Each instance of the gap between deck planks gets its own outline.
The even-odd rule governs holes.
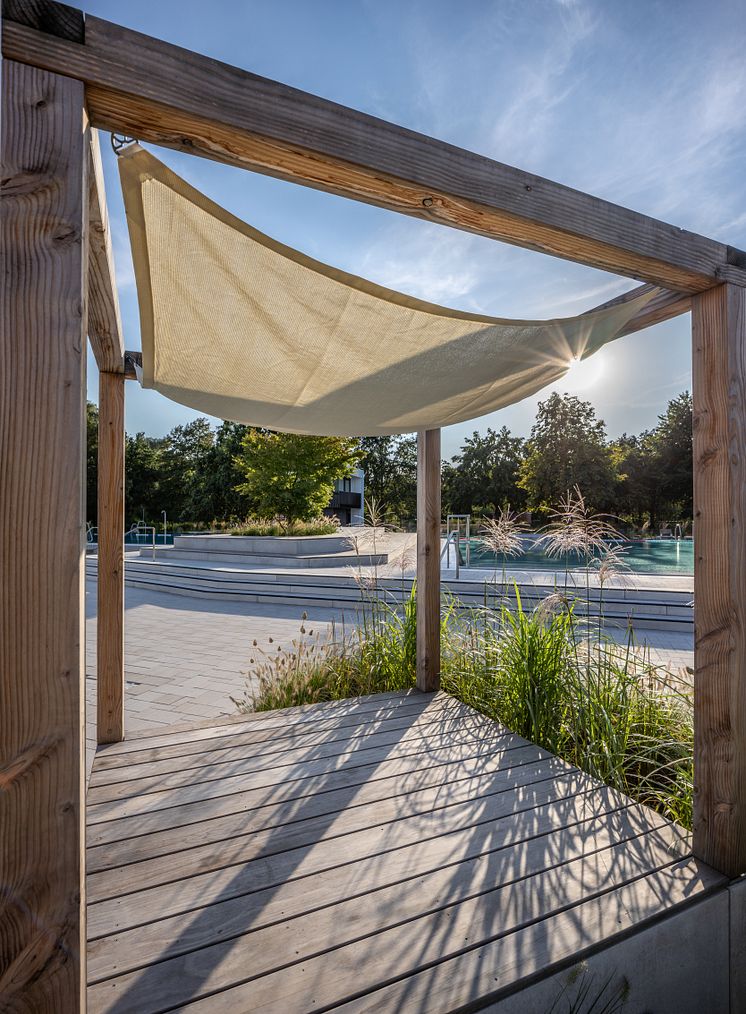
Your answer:
[[[349,1003],[351,1009],[398,1010],[408,1001],[408,982],[427,1008],[429,994],[451,997],[449,978],[434,974],[442,961],[460,982],[462,960],[478,964],[487,953],[499,967],[499,989],[507,989],[542,956],[553,963],[597,938],[601,923],[619,932],[713,888],[723,879],[685,857],[687,845],[672,824],[440,693],[405,695],[253,716],[246,721],[163,734],[99,751],[108,766],[94,769],[92,824],[89,830],[89,1004],[92,1012],[191,1010],[203,1012],[258,1010],[290,1012]],[[536,940],[535,952],[515,969],[523,947],[514,937]],[[494,993],[496,978],[483,972],[479,989]],[[547,946],[543,938],[551,923],[562,939]],[[567,913],[583,912],[580,929]]]

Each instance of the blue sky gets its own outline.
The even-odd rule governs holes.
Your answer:
[[[426,133],[742,248],[746,248],[746,6],[745,0],[491,0],[214,0],[207,9],[201,0],[104,2],[88,1],[88,12]],[[539,318],[578,313],[636,284],[605,273],[239,170],[150,146],[155,154],[204,192],[263,231],[326,262],[428,300],[497,316]],[[669,400],[691,384],[690,320],[688,314],[617,342],[573,370],[556,388],[591,400],[613,436],[650,427]],[[105,135],[102,142],[127,348],[140,348],[136,295],[114,156]],[[159,435],[197,414],[128,383],[127,430]],[[444,456],[451,456],[471,430],[504,425],[527,436],[541,395],[479,420],[443,431]],[[89,354],[89,398],[97,400],[96,366]]]

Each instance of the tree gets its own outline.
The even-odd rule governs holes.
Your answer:
[[[258,516],[265,518],[283,518],[288,526],[298,521],[313,519],[320,516],[332,497],[335,480],[350,474],[360,456],[359,441],[335,437],[318,437],[250,430],[243,435],[237,465],[244,473],[244,480],[237,488],[256,505]]]
[[[660,479],[660,496],[672,516],[670,520],[693,517],[693,457],[692,434],[692,398],[688,391],[684,393],[670,401],[665,412],[659,416],[659,423],[652,435],[652,449],[655,460],[655,467]]]
[[[208,521],[215,519],[243,519],[256,510],[256,505],[244,494],[237,489],[244,477],[236,459],[241,455],[241,443],[249,427],[239,423],[224,421],[217,429],[203,480],[204,488],[202,496],[203,506],[203,516],[198,519]]]
[[[184,425],[178,425],[167,434],[162,447],[159,487],[162,507],[175,520],[210,520],[212,516],[206,494],[206,484],[214,443],[214,433],[206,417],[200,417]]]
[[[604,422],[597,419],[592,405],[573,396],[552,393],[546,401],[539,403],[537,415],[527,447],[527,455],[520,467],[519,486],[527,492],[530,508],[543,509],[558,502],[563,495],[576,486],[581,489],[589,506],[596,510],[613,509],[615,491],[618,479],[610,447],[606,443]]]
[[[481,508],[495,514],[500,508],[509,504],[514,507],[522,506],[525,500],[525,493],[517,485],[518,471],[523,458],[524,440],[511,435],[506,426],[498,432],[489,427],[484,435],[476,431],[464,443],[460,451],[444,469],[443,478],[443,501],[450,512],[467,514]]]
[[[382,436],[378,437],[365,437],[360,440],[360,465],[365,471],[366,496],[377,501],[385,507],[387,514],[392,515],[401,522],[416,516],[417,455],[417,442],[415,436]]]
[[[127,435],[125,442],[125,504],[126,522],[131,523],[137,521],[144,517],[149,520],[158,519],[160,510],[165,509],[170,510],[170,504],[163,502],[160,489],[160,480],[162,464],[161,458],[164,441],[156,438],[148,437],[140,431],[134,437]]]
[[[660,485],[653,452],[651,431],[646,431],[638,436],[623,434],[612,446],[612,454],[619,476],[616,513],[634,520],[638,526],[642,526],[647,517],[653,527],[657,526],[660,503]]]
[[[86,405],[86,519],[93,525],[97,525],[97,477],[98,455],[98,430],[99,416],[98,407],[89,400]]]

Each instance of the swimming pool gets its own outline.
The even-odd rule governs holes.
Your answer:
[[[691,539],[680,540],[666,539],[650,539],[622,543],[622,548],[627,566],[632,573],[646,574],[693,575],[693,543]],[[525,539],[526,551],[520,556],[505,558],[497,556],[478,540],[472,537],[470,551],[470,568],[486,569],[528,570],[563,572],[567,565],[571,570],[583,567],[583,562],[579,557],[571,555],[566,564],[565,558],[550,558],[538,547],[533,539]]]

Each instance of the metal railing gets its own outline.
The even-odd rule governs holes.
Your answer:
[[[148,539],[148,533],[152,533],[152,558],[156,559],[156,528],[141,521],[132,525],[125,536],[125,540],[127,535],[134,536],[138,544],[143,544],[147,545]]]
[[[455,578],[459,580],[460,568],[462,561],[463,563],[460,544],[461,538],[460,532],[458,528],[446,533],[446,540],[440,555],[441,562],[444,556],[446,556],[446,567],[450,570],[450,545],[454,544],[455,568]]]
[[[449,552],[450,538],[453,532],[457,532],[460,540],[463,522],[463,537],[465,541],[465,559],[462,561],[467,568],[470,564],[470,524],[471,518],[470,514],[448,514],[446,521],[446,551],[447,553],[446,566],[450,567],[450,556]]]

